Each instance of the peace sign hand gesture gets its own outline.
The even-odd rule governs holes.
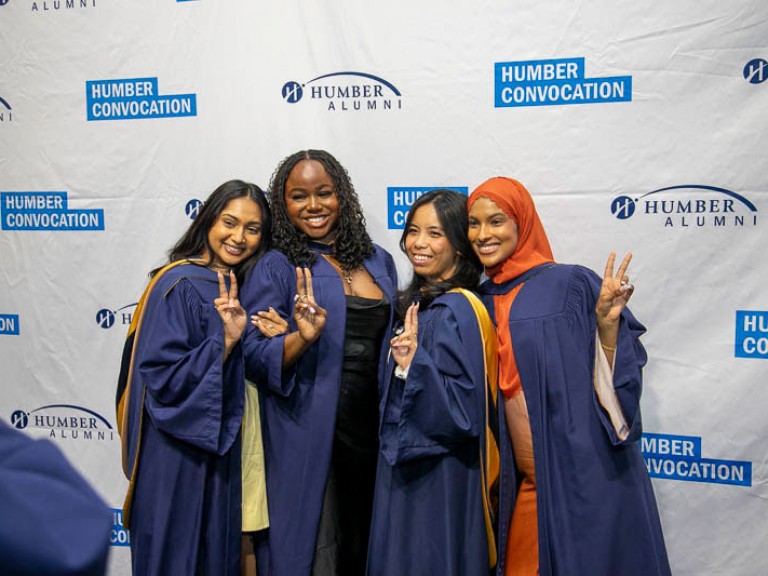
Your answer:
[[[392,338],[390,342],[392,353],[396,362],[401,369],[405,370],[410,366],[418,346],[418,302],[409,306],[406,312],[403,327],[396,332],[396,336]]]
[[[326,323],[327,317],[327,311],[315,302],[312,284],[312,277],[310,269],[296,267],[297,279],[297,292],[294,298],[294,309],[293,316],[301,339],[308,343],[313,342],[318,339]]]
[[[615,275],[613,273],[616,255],[611,251],[607,262],[599,297],[595,307],[598,325],[601,331],[615,327],[617,328],[621,313],[626,306],[634,291],[634,286],[629,283],[629,276],[625,273],[632,258],[632,253],[628,253],[622,261]]]
[[[225,349],[224,358],[226,358],[239,340],[245,328],[247,321],[247,316],[238,299],[238,287],[236,278],[234,272],[230,271],[230,289],[228,293],[223,274],[218,271],[219,297],[214,300],[214,305],[217,312],[221,318],[224,326],[224,331]]]

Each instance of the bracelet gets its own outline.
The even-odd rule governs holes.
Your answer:
[[[601,346],[604,350],[613,352],[617,351],[615,347],[611,347],[601,343]]]

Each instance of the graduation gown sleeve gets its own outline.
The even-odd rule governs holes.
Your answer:
[[[642,423],[640,409],[640,400],[642,389],[642,369],[647,361],[647,355],[639,339],[645,332],[644,326],[638,322],[628,308],[622,312],[614,362],[613,377],[613,386],[620,409],[628,428],[628,434],[624,439],[620,438],[607,411],[602,406],[595,390],[593,400],[594,408],[607,435],[613,445],[635,442],[642,436]],[[594,336],[597,326],[594,308],[599,296],[601,281],[598,275],[586,268],[574,267],[566,298],[566,318],[580,332],[575,336],[586,345],[591,342],[591,356],[583,358],[586,363],[595,357]]]
[[[0,501],[3,509],[0,515],[0,564],[3,573],[36,576],[74,574],[89,576],[105,574],[109,546],[110,510],[84,479],[69,463],[61,452],[48,440],[33,440],[0,421]]]
[[[419,344],[405,380],[393,377],[382,407],[383,423],[381,438],[381,453],[390,465],[446,453],[458,444],[479,437],[484,424],[483,405],[477,400],[484,396],[484,380],[477,381],[467,350],[468,343],[462,333],[466,331],[460,324],[477,323],[474,314],[464,297],[459,295],[446,295],[441,298],[452,300],[454,307],[434,304],[432,309],[419,315]],[[461,318],[453,310],[459,306]]]
[[[237,346],[223,362],[224,344],[223,325],[213,306],[212,292],[204,296],[189,279],[183,277],[175,279],[171,270],[156,288],[149,300],[141,335],[136,346],[138,381],[146,387],[145,408],[156,428],[172,437],[212,453],[221,454],[228,452],[239,432],[244,400],[244,378],[241,347]],[[196,281],[211,283],[210,279]]]
[[[297,330],[293,318],[293,296],[296,292],[296,275],[295,268],[282,253],[274,250],[265,254],[250,274],[240,292],[241,302],[249,317],[260,311],[265,311],[272,307],[289,323],[288,333]],[[289,396],[294,390],[296,383],[296,365],[283,368],[282,358],[285,335],[266,338],[254,327],[249,323],[243,341],[246,373],[249,380],[265,386],[272,393],[282,396]]]

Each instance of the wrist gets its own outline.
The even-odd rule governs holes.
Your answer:
[[[319,334],[309,338],[304,336],[301,331],[297,331],[293,334],[296,334],[300,345],[305,348],[310,346],[319,338]]]
[[[410,366],[410,362],[407,366],[403,366],[399,364],[396,365],[395,370],[395,375],[396,377],[404,380],[407,379],[408,374]]]
[[[228,357],[231,353],[239,340],[240,339],[233,341],[226,338],[225,339],[223,355],[224,353],[224,359],[228,358]]]
[[[598,336],[604,341],[615,341],[618,336],[619,328],[619,321],[611,322],[607,321],[601,322],[598,320],[597,328]]]

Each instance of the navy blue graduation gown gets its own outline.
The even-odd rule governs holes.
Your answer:
[[[436,298],[428,308],[419,311],[418,347],[405,380],[394,377],[394,360],[390,360],[380,405],[380,447],[367,571],[370,576],[392,575],[459,576],[488,575],[490,571],[482,495],[480,447],[485,434],[485,375],[483,346],[476,316],[468,300],[462,294],[448,293]]]
[[[6,574],[38,576],[75,574],[83,576],[100,576],[105,574],[109,547],[109,531],[111,524],[111,511],[86,481],[69,463],[57,447],[47,440],[34,440],[0,421],[0,547],[0,573]]]
[[[303,353],[296,363],[284,370],[282,366],[283,335],[268,340],[252,327],[248,329],[244,343],[248,379],[257,383],[261,393],[262,420],[270,527],[267,534],[267,550],[258,550],[260,566],[268,565],[272,575],[298,576],[311,573],[324,494],[331,458],[343,358],[346,304],[342,281],[335,269],[319,255],[311,268],[315,301],[328,312],[327,322],[319,339]],[[296,329],[292,316],[296,286],[296,269],[281,252],[274,250],[264,255],[247,279],[241,292],[241,300],[249,315],[272,307],[290,323],[290,332]],[[396,270],[391,255],[376,245],[376,252],[362,263],[391,303],[395,302],[397,283]],[[389,339],[385,336],[382,343],[381,357],[386,359]]]
[[[639,338],[646,330],[626,308],[622,314],[614,364],[614,387],[630,432],[625,441],[619,439],[606,412],[600,407],[594,387],[596,317],[594,310],[602,280],[593,272],[580,266],[558,265],[535,268],[523,275],[526,279],[511,307],[509,322],[512,344],[528,409],[533,443],[537,492],[540,576],[643,576],[670,575],[670,570],[654,493],[640,449],[642,369],[648,359]],[[502,468],[499,531],[499,574],[504,574],[505,547],[517,488],[512,453],[503,410],[503,402],[499,402]],[[489,281],[480,286],[493,317],[493,295],[508,292],[514,280],[497,286]]]
[[[209,269],[189,264],[178,266],[164,273],[148,300],[140,333],[135,345],[134,378],[131,389],[130,439],[129,454],[131,463],[135,454],[142,393],[146,388],[139,460],[130,521],[131,550],[134,574],[147,575],[194,574],[239,575],[240,566],[241,530],[241,464],[240,431],[244,400],[244,372],[241,348],[238,344],[223,363],[224,343],[223,324],[212,303],[219,293],[217,274]]]

